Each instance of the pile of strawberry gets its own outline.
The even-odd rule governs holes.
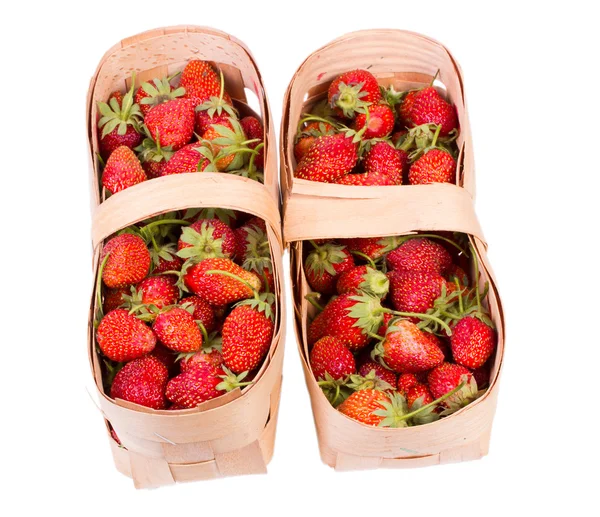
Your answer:
[[[102,184],[108,193],[113,194],[146,180],[167,175],[194,172],[230,172],[263,182],[264,152],[264,131],[261,121],[252,116],[241,118],[224,86],[223,73],[216,71],[210,63],[191,59],[180,74],[165,78],[156,78],[135,88],[135,76],[129,91],[124,94],[118,91],[111,93],[107,103],[97,103],[100,116],[98,121],[100,161],[103,165]],[[171,84],[180,75],[178,88]]]
[[[455,183],[457,148],[455,140],[458,135],[458,120],[455,107],[446,101],[432,85],[414,90],[396,92],[394,87],[384,88],[370,72],[360,69],[347,72],[337,77],[329,86],[327,99],[315,106],[313,114],[305,114],[300,122],[294,149],[297,165],[295,176],[302,179],[347,185],[376,185],[387,186],[405,184],[413,185],[440,182]]]
[[[264,220],[237,212],[215,209],[196,209],[165,214],[130,227],[108,240],[103,249],[98,277],[95,325],[98,352],[103,356],[104,387],[111,396],[155,409],[187,409],[223,394],[235,388],[247,385],[258,371],[270,347],[274,332],[275,306],[273,269]]]
[[[476,256],[465,235],[440,233],[403,236],[312,241],[304,262],[304,273],[312,291],[307,297],[320,311],[310,324],[308,330],[309,359],[312,372],[328,399],[342,413],[367,425],[401,427],[427,423],[454,412],[476,399],[489,384],[490,368],[497,343],[495,329],[486,308],[487,284],[481,293],[478,287],[479,269]],[[472,277],[465,270],[473,271]]]

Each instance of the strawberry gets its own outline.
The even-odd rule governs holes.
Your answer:
[[[236,250],[236,238],[234,232],[229,226],[218,219],[199,219],[188,227],[183,227],[181,235],[178,242],[178,256],[184,259],[188,259],[192,258],[196,261],[217,257],[234,258]]]
[[[154,409],[166,409],[166,404],[165,391],[168,378],[168,371],[164,364],[156,358],[151,356],[146,356],[132,361],[126,364],[116,375],[110,390],[110,397],[124,400]]]
[[[348,118],[353,118],[356,112],[360,112],[364,113],[365,108],[371,104],[379,102],[382,96],[377,80],[371,73],[365,70],[353,70],[342,74],[333,80],[328,90],[328,100],[330,107],[334,109]]]
[[[379,138],[383,138],[389,135],[393,129],[395,121],[394,113],[388,104],[373,104],[365,109],[365,113],[357,113],[353,127],[357,132],[367,126],[364,135],[364,139]]]
[[[103,249],[100,258],[101,264],[106,259],[101,275],[104,283],[107,287],[116,288],[138,283],[146,277],[149,271],[151,259],[150,254],[142,238],[132,234],[124,233],[109,240]]]
[[[104,293],[103,308],[103,312],[106,314],[113,310],[118,308],[123,305],[127,301],[123,298],[131,292],[129,286],[119,288],[111,289],[105,289]]]
[[[394,237],[369,237],[365,238],[357,238],[345,239],[340,241],[346,246],[349,251],[353,253],[357,252],[366,256],[372,260],[376,260],[390,251],[395,249],[402,241],[400,238]]]
[[[213,124],[206,130],[202,136],[202,143],[210,149],[214,158],[214,162],[218,171],[232,170],[239,169],[244,165],[244,155],[250,151],[245,133],[240,123],[237,119],[230,117],[227,121],[221,124]]]
[[[397,387],[397,391],[406,397],[410,389],[414,386],[421,384],[414,373],[403,373],[398,376]]]
[[[392,186],[397,184],[390,176],[374,171],[370,172],[348,174],[334,182],[337,183],[335,184],[361,186]]]
[[[213,96],[219,97],[221,89],[221,82],[219,76],[213,67],[208,62],[199,60],[190,60],[183,69],[180,80],[180,87],[185,88],[185,93],[184,97],[190,99],[195,107],[208,100]]]
[[[434,148],[426,152],[411,165],[408,174],[408,180],[411,185],[435,183],[455,183],[456,162],[450,153],[444,149]]]
[[[310,365],[314,376],[317,381],[325,379],[327,374],[335,380],[342,379],[356,372],[356,366],[354,357],[348,349],[339,339],[329,336],[325,336],[317,341],[314,345],[310,353]]]
[[[295,138],[294,155],[298,164],[317,138],[324,135],[332,135],[336,133],[333,125],[324,121],[312,121],[303,128],[299,130]]]
[[[403,170],[407,167],[408,155],[404,150],[394,148],[388,141],[380,141],[373,144],[363,159],[364,168],[367,173],[371,173],[376,172],[389,177],[393,184],[402,184]]]
[[[153,325],[153,329],[160,342],[169,349],[179,352],[191,352],[199,350],[202,347],[203,339],[202,333],[192,315],[187,311],[179,307],[172,307],[157,315]]]
[[[123,309],[115,309],[104,316],[100,322],[96,332],[96,338],[100,349],[105,356],[114,361],[123,362],[138,358],[152,351],[156,344],[156,337],[151,329],[138,319]]]
[[[203,351],[199,351],[192,354],[185,354],[180,363],[181,373],[183,373],[189,369],[206,364],[208,364],[219,369],[223,364],[223,357],[221,352],[215,348],[209,352]]]
[[[139,126],[142,116],[139,106],[133,102],[133,89],[134,87],[133,82],[131,88],[123,98],[121,102],[112,93],[108,104],[101,102],[98,103],[98,107],[101,117],[98,122],[98,127],[101,132],[99,136],[99,143],[100,153],[103,159],[107,160],[113,151],[122,145],[132,149],[139,145],[142,140],[142,136],[139,132]]]
[[[479,388],[484,388],[488,386],[490,381],[490,377],[491,373],[489,364],[485,364],[480,367],[473,370],[472,373]]]
[[[217,387],[224,381],[221,376],[226,373],[219,367],[216,367],[208,363],[199,363],[192,368],[188,368],[183,372],[170,380],[166,387],[166,397],[173,403],[182,408],[191,408],[195,407],[201,403],[221,395],[225,392]]]
[[[391,369],[400,373],[411,373],[429,370],[444,361],[444,355],[431,336],[421,330],[413,323],[404,319],[394,321],[387,331],[384,339],[374,347],[373,358],[378,357]]]
[[[154,140],[158,142],[164,147],[170,146],[175,151],[179,149],[189,142],[193,135],[195,114],[193,103],[187,99],[175,99],[156,106],[150,110],[145,118],[145,124]]]
[[[261,288],[260,278],[255,274],[245,270],[227,258],[209,258],[189,267],[184,273],[184,283],[190,290],[214,306],[229,304],[253,296],[253,289],[257,291]],[[240,279],[217,273],[219,271],[234,275]]]
[[[461,319],[453,326],[451,340],[452,355],[456,363],[472,369],[479,368],[484,365],[495,349],[496,343],[494,330],[478,318],[473,316],[466,316]]]
[[[131,295],[125,296],[127,307],[131,312],[152,305],[159,309],[177,303],[179,296],[179,289],[176,287],[174,278],[169,276],[162,275],[158,276],[151,276],[146,278],[139,283],[136,288],[132,288]]]
[[[169,101],[184,95],[185,91],[182,87],[175,89],[171,86],[168,78],[160,79],[156,78],[149,82],[145,82],[137,89],[134,100],[140,107],[142,113],[145,117],[151,109],[155,106]]]
[[[263,219],[257,217],[253,217],[234,231],[236,240],[236,257],[242,262],[253,256],[258,256],[262,254],[266,256],[270,257],[270,253],[268,253],[268,242],[266,236],[266,225]],[[252,238],[253,231],[257,233],[261,240],[254,242]],[[260,253],[257,248],[261,249]]]
[[[390,282],[391,301],[396,310],[409,313],[425,313],[429,309],[433,308],[435,302],[442,294],[442,287],[446,282],[442,276],[434,272],[425,272],[402,270],[396,270],[388,273],[388,278]]]
[[[421,399],[420,407],[430,403],[434,400],[427,386],[420,383],[418,383],[413,386],[409,388],[408,392],[406,397],[408,405],[411,409],[417,400]]]
[[[150,355],[156,358],[164,364],[167,368],[170,374],[173,373],[174,367],[176,363],[176,355],[174,352],[158,343],[150,354]]]
[[[220,114],[215,113],[212,117],[207,110],[201,110],[196,112],[195,119],[195,132],[202,137],[209,129],[212,125],[226,125],[229,123],[229,119],[232,115],[229,113],[224,111]]]
[[[433,369],[428,375],[428,382],[429,388],[432,394],[436,399],[447,393],[458,386],[462,381],[464,375],[468,381],[472,378],[472,373],[466,368],[460,365],[445,362]]]
[[[319,246],[313,242],[314,249],[308,255],[304,266],[306,277],[309,284],[313,290],[323,294],[330,294],[335,292],[336,281],[339,274],[354,267],[354,260],[351,254],[346,250],[345,246],[328,243]]]
[[[237,305],[225,319],[222,330],[222,352],[225,365],[235,373],[253,370],[258,367],[269,349],[273,336],[274,327],[273,318],[270,302],[265,296],[261,301],[255,299],[248,302],[244,301]]]
[[[154,179],[163,176],[163,171],[167,163],[166,161],[155,161],[151,160],[147,161],[141,163],[143,169],[146,175],[147,179]]]
[[[445,275],[448,280],[453,283],[456,280],[458,280],[459,284],[462,288],[469,286],[469,278],[466,272],[459,266],[455,264],[451,264],[445,271]]]
[[[117,443],[119,447],[122,447],[122,444],[118,436],[112,426],[110,428],[110,434],[112,439]]]
[[[442,97],[433,86],[429,86],[418,91],[411,98],[410,112],[408,117],[409,123],[407,126],[411,127],[431,123],[441,126],[441,135],[447,135],[458,126],[458,122],[455,108]]]
[[[179,149],[164,166],[161,171],[161,176],[165,176],[175,174],[199,172],[205,171],[210,172],[210,161],[201,153],[202,145],[197,142],[192,142]]]
[[[360,376],[367,377],[372,371],[376,377],[394,387],[396,386],[396,374],[392,371],[386,368],[380,364],[376,362],[372,361],[367,361],[359,368],[358,372]]]
[[[441,274],[446,274],[452,263],[452,259],[449,253],[442,245],[427,238],[410,238],[401,244],[387,255],[387,263],[390,269],[397,271],[434,272]]]
[[[107,161],[102,174],[102,183],[103,187],[113,194],[144,181],[147,179],[146,175],[139,160],[134,153],[129,147],[122,145],[113,151]]]
[[[211,305],[201,298],[197,296],[191,296],[181,300],[179,304],[182,308],[191,308],[193,312],[192,313],[193,319],[200,322],[204,327],[207,333],[211,333],[215,330],[216,326],[215,312]]]
[[[261,122],[256,117],[248,116],[241,119],[240,122],[245,134],[248,139],[258,139],[259,141],[248,144],[249,149],[256,149],[257,145],[264,144],[264,128]],[[264,167],[264,145],[259,149],[254,161],[257,167],[262,170]]]
[[[348,173],[354,168],[358,159],[357,144],[353,138],[343,133],[339,133],[334,135],[326,135],[317,138],[308,150],[298,165],[295,174],[297,178],[305,179],[315,181],[332,183],[335,182]]]
[[[395,317],[393,314],[388,313],[384,313],[383,317],[383,321],[379,329],[378,334],[380,336],[384,337],[386,333],[390,323]]]
[[[219,72],[219,89],[217,93],[211,92],[209,96],[204,99],[202,103],[196,106],[196,123],[195,130],[198,135],[202,135],[212,124],[217,124],[224,123],[228,117],[233,117],[237,118],[237,113],[233,107],[233,103],[231,98],[225,90],[224,77],[222,72]],[[213,85],[211,85],[210,90],[213,90]]]
[[[110,103],[110,100],[114,98],[117,102],[119,107],[122,106],[123,99],[123,95],[121,91],[115,90],[117,91],[114,91],[110,94],[108,99],[108,103]]]
[[[338,276],[336,286],[338,294],[350,293],[355,294],[359,291],[365,291],[381,297],[386,297],[389,287],[389,281],[384,273],[369,266],[363,265],[356,266],[344,272]]]
[[[176,255],[175,244],[168,244],[157,248],[157,249],[152,248],[150,251],[151,259],[153,268],[151,274],[156,275],[170,271],[180,271],[184,261]]]
[[[407,92],[403,99],[401,103],[397,105],[398,114],[403,124],[407,127],[411,127],[414,125],[411,118],[410,113],[412,110],[413,105],[415,101],[415,98],[419,90],[412,90]]]
[[[347,416],[364,424],[372,426],[378,426],[384,419],[384,417],[374,414],[374,412],[385,408],[384,403],[390,400],[387,394],[383,391],[372,389],[366,389],[353,392],[338,408],[339,411]]]

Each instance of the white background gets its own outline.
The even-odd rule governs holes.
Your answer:
[[[277,2],[274,8],[260,2],[170,2],[39,2],[19,2],[3,8],[0,113],[3,240],[1,257],[2,427],[3,504],[16,505],[5,515],[25,515],[52,509],[64,515],[170,515],[178,514],[261,515],[315,514],[457,515],[544,514],[592,515],[597,511],[599,334],[597,330],[600,280],[598,255],[599,127],[600,122],[598,17],[582,2],[498,2],[373,2],[329,1]],[[275,122],[279,124],[283,93],[293,73],[308,54],[345,31],[377,27],[407,28],[429,35],[448,45],[463,67],[473,132],[478,180],[477,210],[488,241],[507,316],[507,353],[490,454],[481,461],[415,470],[388,470],[339,474],[320,463],[309,402],[289,321],[283,391],[275,455],[267,475],[187,484],[155,490],[134,491],[131,481],[114,470],[101,417],[85,389],[92,385],[86,355],[86,321],[92,280],[87,155],[84,107],[89,79],[103,53],[118,40],[150,28],[184,23],[215,26],[246,41],[259,63],[269,94]]]

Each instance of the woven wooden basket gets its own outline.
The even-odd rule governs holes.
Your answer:
[[[487,453],[497,396],[504,349],[504,318],[495,280],[486,255],[486,244],[473,208],[474,176],[470,134],[459,67],[450,54],[442,45],[421,35],[396,30],[372,30],[345,35],[320,49],[307,58],[291,81],[284,100],[281,143],[281,177],[284,200],[284,237],[291,250],[291,268],[296,332],[306,380],[311,400],[322,460],[337,470],[369,469],[383,467],[413,467],[476,459]],[[498,347],[488,390],[482,397],[451,416],[427,425],[396,429],[370,427],[346,417],[331,406],[315,380],[308,362],[307,327],[315,313],[304,297],[311,291],[303,271],[303,240],[401,235],[418,231],[454,231],[468,234],[479,258],[482,285],[486,281],[490,282],[489,306],[498,334]],[[399,89],[428,84],[438,69],[450,99],[456,104],[461,127],[459,168],[456,185],[447,184],[383,187],[361,187],[320,183],[292,178],[296,164],[293,155],[294,138],[298,121],[305,108],[325,92],[329,82],[338,74],[355,68],[367,68],[379,78],[391,82]]]
[[[259,72],[249,52],[244,45],[227,34],[208,28],[184,26],[153,30],[124,40],[108,51],[101,61],[90,85],[87,110],[90,150],[93,216],[92,237],[94,253],[94,274],[98,271],[100,253],[105,240],[117,231],[137,222],[169,211],[200,207],[215,207],[240,210],[265,219],[273,263],[277,307],[276,326],[270,351],[252,385],[207,402],[194,409],[175,411],[157,411],[124,401],[111,399],[104,392],[92,321],[96,296],[94,292],[90,309],[89,356],[102,412],[121,440],[122,448],[110,437],[111,447],[117,469],[133,479],[136,487],[155,487],[178,482],[244,474],[264,473],[273,451],[280,393],[284,342],[281,324],[286,319],[282,292],[282,241],[273,128],[268,104]],[[115,89],[124,90],[133,70],[138,82],[170,74],[181,69],[193,57],[214,62],[223,70],[227,89],[238,106],[246,103],[246,88],[256,94],[265,128],[265,184],[225,173],[180,174],[149,180],[117,193],[102,203],[97,159],[96,105]]]

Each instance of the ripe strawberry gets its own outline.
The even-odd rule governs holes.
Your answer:
[[[445,275],[448,280],[453,283],[455,279],[458,280],[460,287],[467,287],[469,284],[469,278],[466,272],[459,266],[455,264],[451,264],[445,271]]]
[[[433,308],[435,301],[442,295],[442,287],[446,282],[442,276],[434,272],[425,272],[402,270],[397,270],[387,273],[390,284],[391,301],[395,309],[399,311],[411,313],[425,313],[429,309]]]
[[[355,117],[355,112],[363,112],[368,105],[379,102],[382,96],[377,80],[371,73],[365,70],[353,70],[342,74],[333,80],[328,90],[328,100],[330,107],[335,109],[346,117],[351,118]]]
[[[180,87],[185,88],[185,98],[192,100],[194,107],[199,105],[214,96],[218,97],[221,90],[221,82],[219,76],[213,67],[207,62],[199,60],[190,60],[184,68],[181,74],[180,83]]]
[[[156,358],[162,362],[167,368],[170,374],[174,373],[174,367],[176,363],[176,355],[174,352],[158,343],[150,354],[150,355]]]
[[[393,316],[395,315],[389,313],[385,313],[383,316],[383,321],[379,329],[378,334],[379,335],[383,337],[386,333],[390,323],[396,316]]]
[[[428,382],[429,388],[434,398],[438,398],[455,388],[460,384],[463,376],[466,376],[469,381],[473,374],[466,368],[460,365],[445,362],[438,366],[431,371],[428,376]]]
[[[120,106],[122,106],[123,99],[123,95],[121,91],[115,90],[117,91],[114,91],[110,94],[108,99],[108,103],[110,103],[110,100],[114,98],[117,102],[120,108]]]
[[[375,411],[385,409],[384,402],[389,402],[389,398],[384,391],[372,389],[366,389],[353,392],[338,408],[339,411],[347,416],[364,424],[372,426],[378,426],[384,419],[384,417],[374,414]]]
[[[376,260],[380,257],[396,248],[402,241],[396,237],[369,237],[365,238],[357,238],[345,239],[340,241],[345,245],[350,252],[358,252],[367,256],[372,260]]]
[[[445,361],[441,350],[433,340],[431,335],[422,331],[412,322],[403,319],[396,321],[388,328],[384,340],[375,346],[374,355],[380,357],[390,369],[400,373],[411,373],[429,370]]]
[[[248,116],[241,119],[240,123],[243,129],[247,139],[259,139],[259,141],[247,145],[251,149],[255,149],[259,144],[264,143],[264,129],[262,123],[256,117]],[[259,150],[255,158],[254,162],[258,168],[262,170],[264,167],[264,144]]]
[[[434,400],[427,386],[423,384],[419,383],[409,389],[406,397],[409,408],[413,406],[417,400],[421,399],[420,407],[430,403]]]
[[[167,163],[165,160],[159,161],[155,161],[151,160],[147,161],[141,163],[143,169],[146,175],[147,179],[152,179],[160,177],[163,175],[163,171]]]
[[[387,383],[393,387],[395,387],[397,382],[395,373],[376,362],[372,361],[368,361],[361,366],[358,371],[359,375],[365,377],[372,371],[374,371],[375,376],[380,379]]]
[[[131,88],[120,103],[113,91],[108,104],[101,102],[98,103],[98,107],[101,117],[98,123],[98,127],[101,132],[99,135],[99,143],[100,153],[103,159],[107,160],[114,150],[121,146],[125,146],[132,149],[139,145],[142,140],[142,136],[138,131],[142,116],[139,106],[133,102],[133,83]]]
[[[107,255],[109,255],[102,271],[102,280],[107,287],[116,288],[138,283],[146,277],[149,271],[151,259],[150,254],[142,238],[132,234],[125,233],[117,236],[109,240],[103,249],[100,258],[101,264]]]
[[[335,184],[361,186],[392,186],[398,184],[387,175],[374,171],[370,172],[348,174],[335,181]]]
[[[123,309],[115,309],[104,316],[99,325],[96,332],[96,338],[100,349],[105,356],[114,361],[123,362],[138,358],[152,351],[156,344],[156,337],[151,329],[138,319]]]
[[[448,271],[452,263],[452,259],[449,253],[442,245],[427,238],[410,238],[401,244],[387,255],[387,261],[388,265],[391,269],[396,271],[433,272],[444,274]]]
[[[441,126],[441,135],[447,135],[458,126],[458,122],[455,108],[444,99],[441,96],[432,85],[416,92],[412,98],[412,103],[409,116],[410,122],[410,126],[418,126],[424,124],[432,123]]]
[[[356,372],[356,366],[354,357],[348,349],[339,339],[329,336],[325,336],[317,341],[310,352],[310,365],[314,376],[317,381],[325,379],[327,374],[335,380],[342,379]]]
[[[235,307],[225,319],[222,330],[222,352],[225,365],[235,373],[253,370],[258,367],[269,349],[273,337],[274,325],[271,310],[264,306],[256,308],[249,305],[243,304]]]
[[[216,367],[207,363],[200,363],[195,366],[187,369],[182,373],[171,379],[166,386],[166,397],[173,403],[182,408],[192,408],[197,406],[201,403],[222,395],[225,391],[217,388],[223,381],[222,376],[226,374],[220,367]]]
[[[403,124],[407,127],[412,127],[413,125],[411,117],[411,112],[414,101],[417,94],[419,90],[413,90],[408,92],[404,97],[401,103],[397,105],[397,110],[400,118]]]
[[[306,259],[304,268],[307,280],[313,290],[323,294],[330,294],[334,292],[338,275],[354,267],[354,260],[351,254],[346,250],[345,246],[328,243],[319,246],[313,243],[314,248],[309,254]]]
[[[108,313],[124,304],[126,300],[122,297],[129,294],[130,290],[129,286],[113,289],[105,289],[104,294],[103,310],[104,314]]]
[[[301,160],[295,172],[295,177],[303,179],[331,183],[335,182],[348,173],[354,168],[358,159],[357,146],[352,137],[347,136],[343,133],[339,133],[334,135],[327,135],[318,137]]]
[[[215,330],[216,326],[215,312],[211,305],[201,298],[197,296],[190,296],[181,300],[179,304],[182,308],[186,308],[191,307],[193,311],[192,315],[194,320],[201,322],[208,334]]]
[[[394,113],[388,104],[374,104],[366,108],[369,117],[367,123],[367,113],[357,113],[353,126],[356,131],[361,130],[365,125],[367,126],[364,135],[364,139],[377,138],[383,138],[389,135],[393,129],[395,121]]]
[[[119,447],[122,447],[122,444],[118,436],[112,426],[110,428],[110,434],[112,439],[117,443]]]
[[[168,378],[168,371],[164,364],[156,358],[152,356],[146,356],[132,361],[126,364],[116,375],[110,391],[110,396],[115,399],[117,398],[154,409],[164,409],[166,406],[165,391]]]
[[[259,291],[261,287],[260,278],[255,274],[245,270],[227,258],[209,258],[189,267],[184,275],[185,285],[193,292],[214,306],[229,304],[253,296],[253,290]],[[215,270],[233,274],[248,283],[250,287],[239,280],[217,273],[206,273]]]
[[[219,124],[220,125],[227,125],[231,116],[230,113],[224,111],[220,114],[215,113],[212,117],[207,110],[200,110],[196,111],[195,120],[195,132],[202,137],[207,130],[213,125]]]
[[[214,158],[214,163],[218,171],[223,171],[241,168],[244,162],[244,155],[249,148],[246,142],[247,138],[243,129],[240,123],[237,119],[231,117],[221,124],[213,124],[202,134],[202,141],[211,151]]]
[[[401,394],[406,397],[410,389],[414,386],[421,384],[414,373],[403,373],[398,376],[397,387],[397,391]]]
[[[202,347],[203,339],[202,333],[199,328],[192,315],[187,311],[179,307],[173,307],[159,314],[156,318],[153,325],[153,329],[160,342],[169,349],[179,352],[191,352],[199,350]]]
[[[194,142],[186,145],[177,151],[165,165],[161,171],[161,176],[165,176],[174,174],[200,172],[206,170],[211,163],[201,154],[200,150],[203,146],[198,142]]]
[[[294,155],[298,164],[318,137],[325,135],[331,135],[335,134],[334,126],[326,122],[320,121],[312,121],[305,127],[299,131],[295,138]]]
[[[181,359],[180,364],[181,373],[183,373],[189,369],[206,364],[208,364],[216,368],[222,367],[223,363],[223,357],[221,351],[214,349],[209,352],[203,350],[191,354],[187,354]]]
[[[478,387],[481,389],[485,388],[489,385],[491,373],[489,363],[482,366],[473,370],[472,373],[474,377]]]
[[[102,174],[102,185],[112,194],[116,193],[141,182],[147,179],[146,175],[139,160],[134,153],[129,147],[123,145],[113,151],[107,161]]]
[[[388,141],[381,141],[375,143],[366,154],[363,161],[364,167],[367,173],[377,172],[386,176],[395,184],[401,185],[404,170],[407,166],[408,160],[408,155],[406,151],[394,148]]]
[[[236,257],[242,262],[251,257],[262,256],[270,257],[268,242],[266,236],[266,225],[263,219],[257,217],[253,217],[234,231],[236,240]],[[254,240],[252,236],[260,236],[260,240]]]
[[[150,276],[141,281],[137,286],[137,292],[139,296],[139,303],[145,305],[154,305],[159,309],[177,303],[179,296],[179,290],[176,286],[174,277],[163,275],[157,276]],[[136,300],[133,300],[134,304]],[[132,310],[134,307],[130,307]]]
[[[232,258],[235,256],[236,248],[236,238],[234,232],[229,226],[218,219],[199,219],[188,227],[182,227],[182,233],[178,242],[178,256],[185,259],[192,258],[197,261],[207,258],[219,257]]]
[[[180,271],[184,261],[176,255],[175,244],[167,244],[160,247],[156,251],[153,247],[150,252],[153,268],[151,274],[156,275],[170,271]]]
[[[145,118],[145,123],[153,139],[158,142],[164,147],[170,146],[175,151],[179,149],[189,142],[193,135],[195,114],[193,103],[187,99],[175,99],[156,106],[150,110]]]
[[[456,363],[472,369],[479,368],[484,365],[495,349],[496,343],[494,330],[479,319],[472,316],[465,316],[454,325],[451,340],[452,355]]]
[[[408,180],[411,185],[435,183],[455,183],[456,162],[450,153],[442,149],[434,148],[426,152],[411,165],[408,174]]]
[[[137,90],[135,96],[135,101],[140,107],[142,113],[145,117],[151,109],[156,106],[184,95],[185,91],[182,87],[174,89],[167,78],[160,79],[156,78],[149,82],[143,83]]]
[[[359,291],[365,291],[381,297],[387,295],[389,287],[389,281],[384,273],[365,265],[356,266],[344,272],[338,276],[336,286],[338,294],[350,293],[355,294]]]

